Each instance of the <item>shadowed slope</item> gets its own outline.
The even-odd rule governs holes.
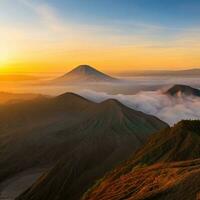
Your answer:
[[[87,100],[75,94],[69,93],[53,98],[44,98],[0,107],[0,148],[1,152],[0,157],[0,181],[16,173],[31,167],[39,166],[53,163],[58,160],[61,154],[64,150],[65,144],[68,140],[68,136],[63,137],[57,134],[60,131],[78,123],[85,118],[86,113],[83,112],[90,106],[93,106],[94,103]]]
[[[96,185],[89,191],[85,194],[84,200],[103,200],[140,199],[165,200],[186,199],[194,200],[200,188],[200,162],[197,158],[200,158],[200,121],[182,121],[170,129],[169,128],[151,136],[146,145],[145,145],[130,159],[119,166],[109,173]],[[191,160],[186,162],[181,162],[185,160]],[[155,163],[160,163],[151,166],[150,165]],[[181,161],[180,162],[172,163],[177,161]],[[191,161],[196,158],[197,160]]]
[[[168,127],[166,124],[154,117],[128,108],[115,100],[108,100],[91,107],[92,112],[88,116],[80,125],[67,130],[69,135],[71,133],[81,140],[74,142],[74,147],[67,151],[64,156],[56,166],[48,173],[44,176],[22,195],[19,199],[36,200],[48,200],[79,199],[86,190],[95,183],[97,179],[104,175],[104,173],[113,168],[117,164],[130,156],[132,152],[144,143],[149,135],[157,130]],[[66,135],[66,130],[61,133]]]

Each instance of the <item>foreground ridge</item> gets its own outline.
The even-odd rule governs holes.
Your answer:
[[[133,169],[125,174],[121,174],[120,177],[109,177],[102,181],[89,191],[85,195],[81,200],[119,200],[123,199],[132,200],[175,200],[179,199],[186,200],[196,200],[198,196],[200,189],[200,159],[190,161],[156,164],[146,167],[142,167]]]
[[[82,199],[85,200],[118,200],[122,199],[139,200],[145,199],[152,200],[175,200],[180,199],[189,200],[195,200],[200,190],[200,120],[183,120],[171,128],[166,129],[158,133],[151,136],[147,143],[128,160],[123,163],[110,172],[87,192]]]

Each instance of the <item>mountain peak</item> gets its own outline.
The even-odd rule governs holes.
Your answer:
[[[114,99],[108,99],[104,101],[101,103],[101,104],[113,106],[113,105],[122,106],[123,106],[118,100]]]
[[[110,113],[107,115],[111,115],[115,117],[114,118],[120,117],[118,118],[120,118],[124,115],[123,112],[123,107],[124,107],[118,100],[114,99],[109,99],[107,100],[106,100],[100,103],[100,112],[106,112]]]
[[[87,72],[92,71],[97,71],[97,70],[89,65],[80,65],[78,66],[71,71],[77,71],[86,72],[89,71]]]
[[[197,89],[187,85],[185,85],[177,84],[173,86],[166,91],[165,94],[167,94],[171,96],[178,96],[182,94],[185,95],[189,95],[187,96],[191,95],[200,97],[200,90]]]
[[[172,88],[182,89],[186,88],[195,89],[190,86],[181,84],[180,84],[175,84]]]
[[[69,92],[62,94],[54,98],[53,100],[59,104],[59,105],[63,105],[66,109],[66,107],[75,108],[75,110],[79,110],[88,106],[89,106],[94,104],[96,104],[91,101],[88,101],[90,100],[83,98],[85,97],[80,96],[77,94]]]
[[[107,76],[109,76],[105,74],[100,71],[89,65],[80,65],[76,67],[66,74],[66,75],[73,74],[80,74],[78,73],[86,74],[97,74],[95,75],[99,74]]]
[[[67,92],[65,93],[60,95],[55,98],[60,99],[73,99],[71,98],[76,99],[83,99],[87,101],[90,101],[81,96],[77,94],[71,92]]]
[[[76,83],[85,82],[113,82],[119,80],[117,79],[112,77],[88,65],[80,65],[78,66],[69,72],[60,77],[59,77],[54,81],[62,83],[72,82]]]
[[[93,75],[91,74],[96,75],[94,74],[98,75],[97,74],[105,75],[105,74],[97,70],[91,66],[89,65],[80,65],[78,66],[70,71],[70,72],[65,75],[67,75],[71,74],[72,75]]]

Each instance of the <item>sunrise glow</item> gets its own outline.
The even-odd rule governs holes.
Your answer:
[[[167,2],[163,4],[159,3],[151,5],[158,12],[152,13],[143,2],[136,1],[127,6],[128,4],[118,1],[114,4],[106,1],[89,3],[92,8],[99,7],[99,11],[95,13],[87,11],[87,7],[80,1],[69,3],[62,1],[55,3],[50,1],[12,0],[1,1],[2,12],[0,14],[0,38],[1,44],[0,51],[0,71],[15,72],[63,72],[72,69],[73,67],[83,63],[87,63],[97,67],[102,70],[117,71],[127,70],[150,69],[183,69],[200,66],[199,58],[200,50],[199,24],[197,18],[200,16],[197,14],[196,18],[192,17],[191,13],[197,13],[195,9],[195,5],[184,2],[182,4],[178,0],[172,7]],[[166,6],[171,10],[172,16],[162,10]],[[113,6],[115,10],[113,14],[109,14]],[[181,17],[184,13],[186,16],[183,21]],[[135,19],[136,15],[133,10],[137,13],[137,22]],[[173,22],[172,17],[176,18]]]

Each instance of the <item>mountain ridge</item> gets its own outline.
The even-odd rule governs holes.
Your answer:
[[[135,111],[123,105],[116,100],[107,100],[101,103],[94,104],[84,111],[88,113],[80,123],[58,132],[57,134],[63,137],[69,134],[71,142],[64,148],[66,153],[63,156],[58,162],[43,178],[39,180],[23,194],[18,198],[24,200],[28,199],[37,200],[41,199],[46,200],[79,199],[86,190],[99,178],[121,161],[129,157],[129,155],[144,143],[149,136],[154,132],[169,126],[167,124],[151,116],[138,111]],[[52,193],[49,191],[55,191]]]
[[[178,77],[183,76],[199,76],[200,74],[200,68],[191,68],[193,69],[177,70],[151,70],[135,71],[130,71],[118,73],[118,75],[129,76],[180,76]]]
[[[150,166],[137,168],[132,171],[120,175],[119,174],[120,178],[114,177],[106,180],[102,183],[97,183],[96,186],[86,193],[81,200],[119,200],[123,199],[130,200],[175,200],[179,199],[186,200],[195,200],[199,199],[200,179],[199,177],[200,173],[200,159],[196,159],[194,160],[185,161],[179,162],[165,163],[155,164]],[[97,192],[94,188],[98,188]]]

